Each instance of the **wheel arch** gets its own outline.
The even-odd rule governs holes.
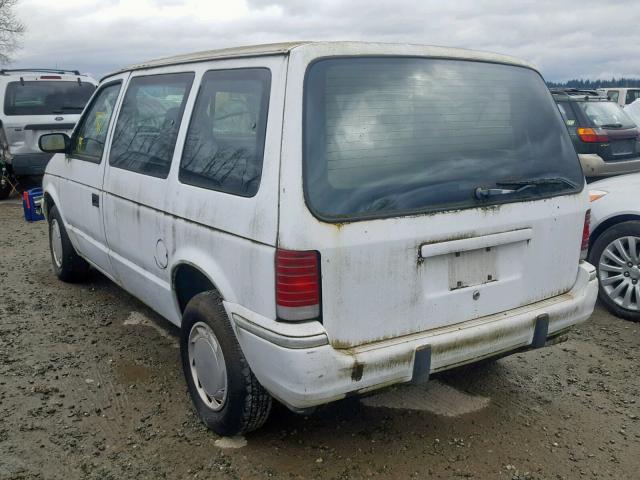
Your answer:
[[[201,268],[195,263],[187,260],[182,260],[173,266],[171,275],[172,283],[172,289],[176,305],[181,316],[189,301],[198,294],[208,291],[213,291],[217,293],[221,299],[225,299],[224,293],[219,287],[216,281]]]
[[[640,221],[640,215],[636,214],[623,214],[610,217],[600,223],[591,233],[589,241],[589,249],[591,249],[599,237],[601,235],[608,229],[614,225],[628,221]]]

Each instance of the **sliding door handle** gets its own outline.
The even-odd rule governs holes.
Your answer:
[[[99,207],[99,198],[98,194],[92,193],[91,198],[92,206],[100,208]]]

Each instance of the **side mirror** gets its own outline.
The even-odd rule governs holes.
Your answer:
[[[39,147],[43,152],[48,153],[66,153],[69,149],[71,142],[69,136],[63,133],[53,133],[40,136],[39,141]]]

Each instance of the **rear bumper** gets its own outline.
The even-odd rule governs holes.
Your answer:
[[[579,154],[579,159],[586,177],[600,177],[621,174],[632,173],[640,171],[640,157],[622,161],[606,162],[597,154]]]
[[[543,333],[546,338],[552,337],[589,318],[593,311],[598,289],[595,267],[581,261],[576,282],[572,290],[562,295],[520,308],[456,325],[374,343],[350,349],[334,349],[328,342],[320,322],[310,322],[303,324],[279,324],[251,313],[236,304],[225,303],[226,310],[233,319],[238,340],[254,373],[263,386],[276,398],[293,409],[304,409],[353,395],[361,394],[393,384],[416,380],[417,371],[420,375],[438,372],[493,356],[540,345],[540,318],[545,319]]]
[[[21,154],[13,155],[11,162],[14,175],[19,177],[22,176],[42,176],[50,159],[52,158],[53,154],[47,153],[34,153],[30,154]]]

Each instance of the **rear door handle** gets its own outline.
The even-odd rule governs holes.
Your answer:
[[[99,198],[98,194],[92,193],[91,197],[92,205],[92,206],[100,208],[99,207]]]

